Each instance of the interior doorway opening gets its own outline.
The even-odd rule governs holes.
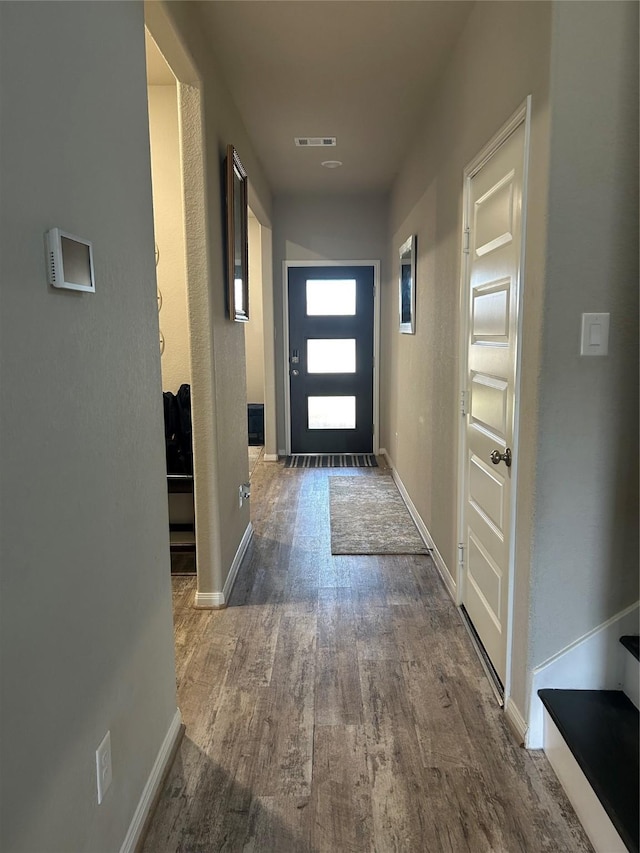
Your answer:
[[[171,574],[196,574],[195,518],[193,480],[193,455],[191,421],[191,364],[185,248],[185,224],[182,183],[182,161],[179,126],[178,81],[150,34],[145,30],[148,105],[156,263],[157,296],[166,452]]]
[[[249,474],[250,478],[254,467],[261,455],[264,447],[265,378],[263,304],[262,269],[262,227],[250,207],[248,213],[249,295],[249,320],[244,324],[245,342],[248,439]]]

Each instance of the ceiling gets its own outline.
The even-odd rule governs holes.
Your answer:
[[[216,59],[241,115],[274,192],[379,192],[388,190],[417,128],[425,114],[428,97],[474,4],[459,0],[333,0],[209,0],[197,3]],[[296,148],[295,136],[337,136],[336,148]],[[332,170],[321,167],[322,160],[341,160],[344,166]]]
[[[337,0],[209,0],[197,3],[218,65],[236,103],[274,192],[380,192],[388,189],[424,115],[428,98],[474,3],[459,0]],[[176,85],[175,77],[146,30],[147,79],[151,85]],[[299,148],[293,143],[296,136],[336,136],[336,148]],[[322,160],[342,160],[341,168],[328,169],[321,167]]]

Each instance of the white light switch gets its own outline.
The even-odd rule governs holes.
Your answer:
[[[581,355],[598,356],[608,355],[609,313],[582,313]]]

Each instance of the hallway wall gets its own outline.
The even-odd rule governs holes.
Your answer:
[[[89,851],[107,853],[119,850],[176,710],[162,404],[155,276],[142,4],[136,3],[0,3],[2,145],[0,151],[2,222],[0,252],[3,260],[0,341],[3,401],[0,412],[2,442],[0,648],[2,735],[0,742],[0,848],[8,853]],[[93,241],[96,287],[94,294],[57,290],[47,285],[43,246],[43,232],[56,225]],[[113,781],[101,805],[97,803],[95,751],[108,729],[111,733]]]
[[[539,664],[638,600],[638,37],[638,3],[580,2],[554,4],[551,92],[551,150],[549,184],[547,270],[538,418],[535,523],[533,539],[530,647],[530,666]],[[609,354],[605,357],[579,357],[581,312],[611,312]]]
[[[285,454],[284,392],[283,315],[283,261],[334,260],[381,260],[381,280],[385,279],[387,267],[387,245],[388,199],[386,195],[303,195],[283,194],[274,199],[274,227],[273,258],[276,382],[278,454]]]
[[[527,650],[528,545],[531,535],[533,449],[536,432],[536,366],[538,362],[541,303],[544,281],[545,222],[548,162],[548,105],[551,10],[547,2],[497,3],[476,3],[425,116],[424,122],[394,186],[391,208],[391,272],[383,290],[383,340],[382,441],[455,581],[457,566],[457,516],[456,495],[459,406],[458,314],[459,310],[463,169],[530,93],[532,97],[532,127],[525,295],[526,329],[523,342],[523,381],[520,474],[524,487],[520,505],[518,534],[526,554],[518,566],[517,594],[524,600],[516,643],[518,670],[524,672]],[[398,331],[397,260],[399,246],[414,232],[418,239],[416,335],[400,335]],[[518,707],[524,709],[525,677],[513,687]]]
[[[529,705],[530,671],[637,600],[638,268],[638,91],[637,3],[477,3],[461,37],[413,149],[396,182],[391,202],[392,259],[411,232],[418,235],[417,334],[413,337],[397,334],[397,281],[390,275],[384,302],[383,364],[388,368],[382,391],[383,442],[448,567],[455,573],[457,441],[459,417],[457,344],[463,168],[530,92],[533,96],[524,297],[515,573],[510,697],[524,718]],[[580,358],[579,350],[581,312],[611,311],[610,354],[605,358]]]

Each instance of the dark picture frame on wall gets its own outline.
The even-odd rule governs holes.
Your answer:
[[[225,161],[226,211],[227,261],[227,298],[229,319],[239,322],[247,322],[249,318],[248,251],[248,197],[247,174],[233,145],[228,145]]]
[[[417,236],[412,234],[401,246],[399,252],[400,263],[399,278],[399,332],[405,334],[415,334],[416,290],[416,268]]]

